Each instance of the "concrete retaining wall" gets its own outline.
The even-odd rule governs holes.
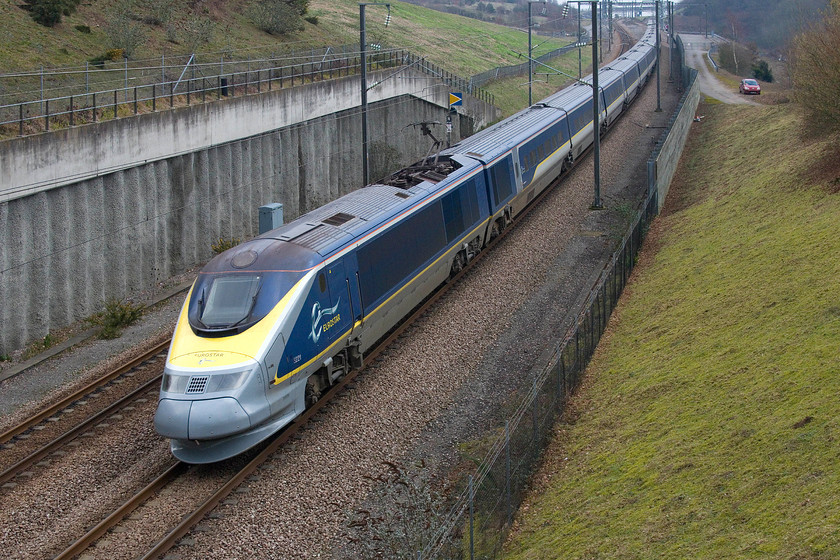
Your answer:
[[[258,206],[272,202],[282,202],[287,220],[362,186],[360,102],[344,107],[345,97],[359,86],[357,80],[344,80],[344,95],[338,93],[338,84],[323,83],[286,90],[129,118],[0,143],[0,322],[0,354],[8,352],[102,309],[105,300],[127,298],[211,258],[211,244],[220,237],[246,239],[258,232]],[[393,96],[370,104],[371,177],[378,177],[425,156],[431,142],[407,124],[425,120],[444,121],[449,97],[446,87],[431,86],[428,75],[394,81],[404,86],[392,90]],[[469,98],[460,118],[454,121],[453,141],[496,118],[496,109]],[[446,136],[442,126],[434,131],[438,139]]]
[[[648,163],[649,187],[657,191],[658,203],[658,212],[662,209],[673,177],[675,173],[699,103],[700,97],[699,83],[694,72],[691,76],[688,88],[683,95],[679,108],[672,118],[666,135],[652,158]]]

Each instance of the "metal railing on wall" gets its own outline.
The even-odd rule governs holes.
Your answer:
[[[171,79],[152,80],[147,83],[137,83],[148,79],[148,74],[136,75],[129,79],[126,66],[123,86],[108,90],[90,91],[89,84],[64,87],[79,93],[46,98],[36,95],[34,99],[0,106],[0,137],[21,136],[168,109],[232,97],[261,93],[277,89],[359,74],[361,69],[361,53],[344,49],[319,52],[307,57],[271,59],[242,62],[195,63],[191,57],[175,74],[172,66],[161,66],[159,78],[165,78],[168,71],[173,74]],[[485,102],[493,104],[495,100],[486,90],[472,86],[469,82],[403,49],[382,49],[367,53],[368,71],[405,66],[411,66]],[[115,72],[110,68],[101,72]]]
[[[498,79],[502,79],[510,77],[526,75],[529,69],[529,62],[519,64],[499,67],[474,75],[470,79],[470,84],[476,87],[482,86],[488,82]],[[571,44],[560,48],[535,58],[538,62],[547,63],[552,59],[572,51],[576,50],[581,47],[576,44]]]
[[[446,559],[450,558],[493,559],[498,557],[516,511],[522,502],[528,482],[549,439],[553,425],[563,413],[569,396],[577,386],[592,356],[631,273],[650,224],[659,212],[659,190],[654,188],[649,190],[644,204],[626,233],[621,243],[583,304],[574,324],[556,348],[549,365],[535,376],[515,413],[506,422],[502,434],[494,440],[475,472],[460,481],[461,491],[452,501],[453,505],[422,550],[407,551],[406,557],[421,559]],[[697,72],[681,72],[685,91],[678,106],[684,106]],[[675,123],[672,119],[659,144],[664,142]]]

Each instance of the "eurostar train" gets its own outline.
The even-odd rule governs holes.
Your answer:
[[[431,157],[347,195],[215,257],[200,272],[185,301],[168,352],[154,425],[159,434],[171,439],[172,454],[188,463],[210,463],[238,455],[286,426],[350,369],[361,367],[366,352],[438,286],[459,271],[592,144],[597,129],[602,134],[626,108],[650,76],[655,66],[654,31],[650,25],[643,39],[619,59],[600,71],[600,125],[593,125],[592,86],[577,83]]]

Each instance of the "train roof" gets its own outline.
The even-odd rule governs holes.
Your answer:
[[[402,171],[415,171],[413,179],[403,187],[390,184],[372,184],[347,194],[301,216],[287,224],[258,236],[254,241],[283,241],[289,253],[297,255],[297,262],[309,269],[337,251],[359,240],[380,226],[444,189],[481,165],[477,162],[468,158],[446,159],[433,163],[418,163]],[[405,178],[396,174],[386,179],[396,182]],[[302,258],[305,253],[309,258]]]
[[[592,78],[592,74],[583,77],[581,81],[590,83],[586,84],[578,82],[569,87],[559,91],[542,100],[542,103],[550,106],[568,111],[573,109],[590,100],[592,89],[591,84]]]
[[[580,87],[571,86],[551,95],[514,115],[463,140],[442,153],[459,153],[474,157],[485,163],[489,163],[506,152],[515,144],[522,143],[524,139],[537,133],[551,125],[554,121],[546,121],[546,111],[554,111],[557,119],[563,118],[565,111],[571,110],[587,100],[590,94],[590,88],[580,83]]]
[[[541,103],[538,103],[458,143],[442,153],[459,153],[475,158],[487,164],[510,150],[513,145],[520,143],[526,138],[542,130],[551,124],[552,120],[546,121],[546,112],[555,111],[557,120],[564,115],[554,108]]]
[[[611,69],[617,70],[621,72],[626,72],[633,68],[637,68],[638,60],[633,59],[623,56],[612,62],[608,68]]]

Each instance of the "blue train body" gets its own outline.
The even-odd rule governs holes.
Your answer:
[[[365,353],[441,283],[458,271],[594,142],[592,87],[577,83],[435,155],[374,184],[353,192],[214,258],[199,274],[184,304],[167,358],[155,422],[156,431],[171,439],[172,454],[189,463],[215,462],[243,452],[289,423],[351,368],[361,367]],[[655,62],[650,26],[644,38],[631,51],[600,73],[601,132],[618,117],[651,73]]]

